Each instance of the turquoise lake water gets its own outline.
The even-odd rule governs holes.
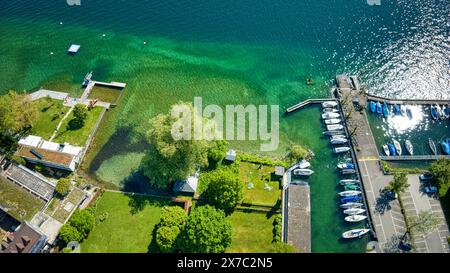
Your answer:
[[[0,0],[0,95],[11,89],[30,91],[41,87],[68,92],[74,95],[81,94],[80,84],[85,74],[92,70],[96,80],[127,82],[126,92],[118,107],[109,112],[100,130],[108,132],[107,137],[99,141],[98,153],[92,160],[88,170],[104,181],[119,185],[135,173],[145,149],[135,133],[150,117],[168,110],[170,106],[180,100],[191,101],[194,96],[202,96],[205,104],[277,104],[283,109],[309,97],[328,97],[335,73],[356,73],[372,93],[385,96],[416,98],[450,98],[448,78],[448,58],[450,51],[448,36],[449,1],[443,0],[395,1],[381,0],[381,6],[371,6],[364,0],[269,1],[265,0],[223,1],[177,1],[173,0],[157,1],[81,0],[81,6],[68,6],[65,0]],[[339,160],[331,155],[327,140],[321,138],[320,109],[312,107],[286,117],[280,116],[280,149],[267,155],[282,156],[291,142],[309,145],[317,154],[314,164],[316,175],[311,178],[313,252],[364,252],[365,241],[342,242],[339,238],[341,232],[347,229],[337,208],[337,195],[335,165]],[[245,142],[231,144],[242,150],[255,151],[260,143]],[[65,51],[73,42],[82,46],[77,56],[68,56]],[[305,85],[305,79],[310,76],[314,79],[314,86]],[[377,139],[382,143],[385,134],[381,129]]]

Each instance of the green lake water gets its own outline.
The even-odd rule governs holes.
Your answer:
[[[449,47],[446,27],[449,8],[447,0],[399,1],[382,1],[381,6],[369,6],[365,0],[267,1],[246,0],[242,1],[175,1],[139,1],[81,0],[81,6],[68,6],[65,0],[0,0],[0,95],[11,89],[33,91],[41,87],[80,95],[83,76],[93,70],[95,80],[127,82],[125,93],[118,106],[108,113],[100,129],[104,136],[100,139],[88,171],[103,180],[127,188],[128,181],[143,181],[142,175],[136,172],[146,147],[138,133],[152,116],[167,111],[171,105],[181,100],[192,101],[195,96],[202,96],[204,105],[212,103],[222,106],[229,104],[279,105],[281,110],[308,98],[329,96],[333,78],[338,73],[357,73],[373,94],[397,97],[450,97],[447,78]],[[313,252],[359,252],[364,250],[365,241],[342,242],[338,237],[346,228],[337,208],[337,195],[335,166],[339,159],[332,157],[326,140],[320,139],[322,128],[319,118],[320,109],[312,107],[284,118],[280,112],[280,145],[277,150],[263,155],[283,156],[290,142],[304,144],[313,149],[317,156],[313,163],[316,173],[311,179],[313,242]],[[241,151],[258,152],[260,142],[245,141],[230,143]],[[65,52],[72,43],[81,44],[81,49],[74,57]],[[315,84],[311,86],[305,85],[305,78],[313,76]],[[130,189],[146,190],[138,186]]]

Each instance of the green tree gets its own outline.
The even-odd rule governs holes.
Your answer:
[[[272,243],[269,248],[268,253],[297,253],[299,252],[296,247],[293,246],[285,243],[283,242],[274,242],[276,243]]]
[[[183,227],[187,219],[188,218],[186,213],[181,207],[177,206],[166,206],[162,208],[160,224],[162,226],[168,226],[170,227],[175,226],[179,228]]]
[[[73,114],[74,118],[73,118],[72,122],[75,126],[79,128],[83,126],[87,118],[88,114],[88,110],[86,106],[82,104],[76,104],[73,110]]]
[[[171,181],[184,179],[195,172],[197,168],[207,166],[208,162],[208,154],[210,149],[214,143],[213,141],[199,140],[194,140],[194,128],[193,124],[194,116],[196,112],[191,104],[180,103],[172,106],[171,114],[181,108],[191,112],[191,117],[186,122],[183,127],[186,132],[191,134],[192,138],[183,139],[174,139],[173,135],[180,135],[182,132],[175,125],[180,125],[180,121],[174,116],[170,114],[161,114],[150,120],[151,129],[147,133],[146,137],[150,145],[147,153],[143,160],[142,167],[145,175],[150,178],[150,183],[157,188],[166,188]],[[202,117],[195,117],[201,119]]]
[[[94,226],[95,224],[95,217],[91,210],[89,209],[85,209],[83,210],[77,209],[73,214],[69,221],[68,220],[68,224],[75,228],[80,234],[82,238],[83,239],[87,238],[88,235]]]
[[[180,233],[177,245],[178,245],[179,249],[186,253],[223,253],[231,243],[232,235],[232,228],[223,211],[217,210],[213,207],[206,204],[205,206],[197,207],[193,209],[184,228]]]
[[[408,183],[407,175],[404,173],[396,173],[394,176],[394,180],[391,181],[386,187],[386,188],[388,191],[392,191],[398,194],[399,194],[403,192],[410,186]]]
[[[437,185],[439,189],[439,194],[441,197],[446,195],[450,187],[450,159],[441,159],[436,161],[431,165],[430,170],[431,173],[434,177]]]
[[[205,196],[207,199],[209,204],[214,206],[218,209],[222,210],[227,214],[232,213],[234,209],[241,200],[243,196],[242,184],[240,181],[238,176],[231,172],[223,170],[218,170],[214,172],[208,177],[211,179],[208,184],[208,188],[206,189]]]
[[[4,134],[14,135],[28,129],[34,125],[39,116],[39,111],[36,105],[31,100],[30,96],[26,94],[19,94],[14,91],[9,91],[9,93],[0,97],[0,131]]]
[[[60,229],[59,233],[59,237],[62,241],[66,243],[66,244],[72,241],[81,242],[83,239],[83,237],[78,230],[74,227],[67,223]]]
[[[57,183],[55,190],[56,192],[62,196],[66,196],[69,192],[71,189],[71,183],[70,179],[66,178],[61,178]]]
[[[301,146],[299,145],[294,144],[293,146],[292,144],[289,150],[289,157],[292,159],[297,161],[297,160],[306,158],[308,154],[307,150]]]
[[[180,228],[176,226],[162,226],[157,229],[156,236],[156,242],[160,250],[164,253],[168,253],[173,252],[176,246],[176,241],[180,232]]]
[[[220,141],[216,141],[209,151],[209,155],[208,156],[214,164],[219,164],[222,162],[226,155],[227,149],[227,141],[223,140],[218,140]]]

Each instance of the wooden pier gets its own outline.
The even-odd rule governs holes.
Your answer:
[[[367,100],[369,100],[382,103],[385,102],[389,104],[397,104],[402,105],[400,104],[411,105],[427,105],[444,104],[448,104],[450,103],[450,99],[444,100],[434,100],[414,99],[392,99],[380,96],[373,95],[369,94],[366,94],[367,98]]]
[[[445,158],[450,159],[450,155],[412,155],[414,156],[408,155],[404,155],[406,156],[380,156],[381,161],[382,160],[389,161],[409,161],[426,160],[430,160],[447,159]]]
[[[114,82],[109,82],[111,83],[96,81],[91,81],[96,85],[98,85],[108,87],[117,88],[122,89],[126,87],[126,83]]]
[[[327,101],[337,101],[337,100],[332,98],[328,98],[326,99],[308,99],[293,106],[288,108],[286,111],[286,113],[290,113],[295,111],[307,105],[312,104],[320,104]]]

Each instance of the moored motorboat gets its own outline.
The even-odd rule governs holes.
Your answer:
[[[405,105],[401,105],[400,108],[400,114],[403,116],[407,115],[406,114],[406,106]]]
[[[394,108],[394,114],[397,115],[401,115],[401,110],[399,105],[398,104],[394,104],[393,110]]]
[[[359,184],[360,182],[359,180],[351,179],[342,179],[341,181],[340,179],[340,184],[343,185]]]
[[[293,171],[294,175],[303,176],[309,176],[315,173],[313,172],[315,171],[313,171],[309,169],[296,169]]]
[[[395,156],[396,154],[396,150],[393,144],[389,143],[388,145],[387,143],[389,151],[391,156]]]
[[[439,119],[444,120],[445,118],[445,116],[444,111],[442,106],[442,108],[438,105],[436,105],[438,113],[438,115]]]
[[[446,155],[450,155],[450,139],[446,139],[441,142],[441,146],[444,154]]]
[[[360,208],[349,208],[351,209],[347,209],[343,211],[344,214],[351,215],[355,215],[364,213],[367,210]]]
[[[402,148],[400,142],[396,141],[398,140],[393,139],[393,143],[395,148],[396,154],[400,156],[402,155]]]
[[[380,102],[377,102],[376,105],[376,110],[377,114],[382,114],[382,106]]]
[[[362,197],[360,196],[351,196],[347,197],[341,198],[341,203],[347,203],[362,202]]]
[[[334,135],[330,137],[330,141],[332,139],[346,139],[346,136],[344,135]]]
[[[337,124],[341,123],[342,120],[338,118],[331,118],[333,119],[328,119],[324,120],[324,123],[327,125]]]
[[[450,119],[450,105],[447,105],[442,108],[444,108],[443,110],[444,116],[446,119]]]
[[[344,131],[336,130],[334,131],[327,131],[323,132],[323,134],[328,136],[341,135],[346,133]]]
[[[333,108],[337,106],[339,104],[335,101],[325,101],[327,102],[323,102],[322,105],[323,108]]]
[[[376,112],[376,105],[374,101],[370,101],[369,103],[369,107],[371,112],[374,113]]]
[[[334,138],[330,140],[330,143],[334,145],[344,144],[348,143],[348,139],[344,138]]]
[[[364,205],[363,203],[353,202],[348,202],[350,203],[345,203],[340,205],[340,208],[345,209],[355,208],[359,208],[363,206]]]
[[[311,165],[309,161],[308,163],[308,161],[304,159],[300,161],[299,164],[300,169],[308,169]]]
[[[355,167],[356,166],[352,163],[341,163],[336,166],[340,169],[354,169]]]
[[[386,118],[390,116],[390,111],[388,106],[386,102],[384,102],[383,105],[383,116]]]
[[[329,119],[336,118],[340,118],[340,114],[338,113],[329,112],[322,114],[322,119]]]
[[[412,111],[410,107],[408,105],[406,108],[406,113],[409,119],[412,119],[413,117]]]
[[[329,131],[333,131],[342,130],[344,128],[343,125],[337,124],[333,125],[327,125],[327,130]]]
[[[387,146],[386,144],[382,146],[385,154],[386,156],[390,156],[391,155],[388,145]]]
[[[363,215],[351,215],[344,218],[344,220],[348,222],[359,222],[364,220],[367,219],[367,216]]]
[[[333,149],[334,153],[338,154],[341,153],[345,153],[349,151],[350,151],[350,147],[337,147]]]
[[[361,194],[363,192],[359,191],[356,191],[352,190],[350,191],[345,191],[338,193],[341,197],[357,196]]]
[[[431,150],[434,155],[437,155],[437,149],[434,141],[430,138],[429,137],[428,143],[429,141],[429,146]]]
[[[439,117],[438,111],[436,107],[437,106],[431,106],[431,115],[434,120],[437,120]]]
[[[354,169],[342,169],[341,172],[342,176],[343,175],[355,174],[356,172],[356,170]]]
[[[348,185],[344,185],[344,189],[345,191],[360,190],[360,186],[357,184],[350,184]]]
[[[406,140],[405,142],[405,146],[407,151],[410,155],[414,155],[414,151],[413,146],[410,140]]]
[[[369,229],[355,229],[347,231],[342,234],[342,237],[347,239],[356,238],[360,237],[366,234],[371,230]]]
[[[324,108],[323,111],[323,113],[331,112],[333,113],[337,113],[340,111],[334,108]]]

